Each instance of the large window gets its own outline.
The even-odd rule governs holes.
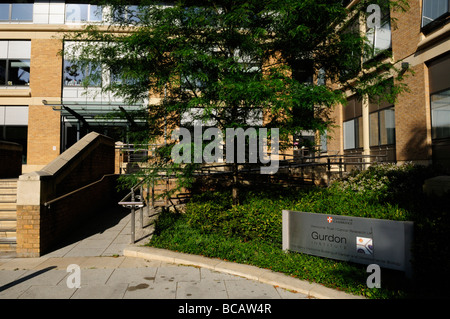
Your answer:
[[[450,1],[448,0],[423,0],[422,11],[422,27],[431,26],[433,25],[433,22],[437,22],[449,15]]]
[[[360,117],[347,121],[343,122],[344,144],[344,150],[354,149],[363,147],[363,132],[362,117]]]
[[[432,129],[432,139],[450,138],[450,78],[449,74],[450,66],[450,54],[447,54],[436,59],[428,63],[430,100]]]
[[[31,52],[30,41],[0,41],[0,86],[28,86],[30,82],[30,54]]]
[[[113,14],[113,21],[116,22],[123,22],[131,24],[137,24],[141,21],[139,16],[141,14],[138,6],[136,5],[126,5],[128,6],[123,6],[118,8]]]
[[[370,52],[368,52],[368,58],[375,57],[380,53],[391,48],[391,34],[390,15],[389,10],[383,13],[381,20],[381,25],[378,27],[371,28],[367,30],[366,35],[369,43],[368,44],[370,47]]]
[[[66,22],[78,23],[83,22],[102,22],[102,7],[100,6],[88,4],[72,3],[66,3]]]
[[[395,114],[394,107],[389,108],[374,112],[369,115],[370,123],[370,146],[375,146],[388,145],[395,144]]]
[[[23,148],[22,162],[26,164],[27,144],[28,120],[28,106],[0,106],[0,139],[21,144]]]
[[[0,3],[0,22],[4,21],[15,22],[24,22],[33,21],[33,3],[27,3],[27,1],[23,1],[20,3]]]
[[[432,138],[450,138],[450,89],[447,90],[437,93],[431,95],[431,101],[432,123]]]
[[[347,150],[359,148],[363,147],[363,133],[362,110],[362,103],[360,97],[359,99],[356,95],[349,98],[347,104],[344,108],[343,117],[344,115],[343,121],[344,149]]]
[[[92,64],[82,67],[69,61],[65,60],[64,63],[64,86],[83,86],[86,84],[89,86],[101,86],[102,81],[101,80],[101,67]]]

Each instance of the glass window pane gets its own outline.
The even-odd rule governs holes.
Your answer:
[[[377,112],[369,114],[369,118],[370,124],[369,123],[370,133],[370,146],[378,146],[379,144],[379,129],[378,116],[378,112]]]
[[[33,3],[13,3],[12,5],[11,18],[12,21],[32,21],[33,19]]]
[[[363,147],[363,126],[362,117],[357,117],[359,118],[355,119],[355,131],[357,135],[355,137],[355,144],[357,148]]]
[[[433,138],[450,138],[450,89],[446,90],[446,91],[432,95],[431,98],[432,122],[432,134]]]
[[[395,112],[394,108],[390,108],[390,109],[383,110],[380,115],[380,119],[383,116],[385,125],[383,129],[384,129],[385,135],[386,136],[385,141],[386,144],[395,144]]]
[[[76,22],[87,21],[88,19],[88,4],[66,4],[66,22]]]
[[[100,65],[96,64],[90,64],[88,68],[89,82],[89,86],[101,86],[102,80],[102,69]]]
[[[0,21],[9,21],[10,19],[10,4],[0,3]]]
[[[67,86],[81,86],[83,81],[85,77],[85,75],[78,66],[68,61],[64,61],[64,85]]]
[[[423,0],[422,19],[422,26],[425,26],[446,13],[449,11],[448,4],[448,0]]]
[[[90,16],[89,20],[92,21],[102,21],[102,7],[100,6],[94,5],[90,5]]]
[[[7,78],[8,85],[29,85],[30,79],[30,60],[9,60],[8,80]]]
[[[375,54],[384,50],[391,48],[391,30],[390,23],[391,22],[387,21],[385,23],[381,25],[381,27],[376,29],[375,50]]]
[[[344,146],[344,149],[351,149],[355,148],[355,124],[354,120],[350,120],[343,123]]]
[[[7,61],[5,60],[0,60],[0,85],[5,85],[6,83],[6,65]]]

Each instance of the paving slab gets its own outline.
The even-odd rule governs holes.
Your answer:
[[[75,291],[69,289],[64,286],[40,286],[31,286],[18,296],[18,299],[67,299],[71,298]]]
[[[132,285],[137,285],[143,283],[154,282],[158,268],[150,267],[143,268],[121,268],[115,269],[111,275],[105,285],[112,285],[118,283],[126,283]]]
[[[150,282],[134,285],[130,285],[127,289],[123,298],[126,299],[176,299],[177,291],[177,282],[171,281],[173,282],[166,281],[158,282],[150,281]]]
[[[182,281],[177,283],[177,293],[176,298],[179,299],[228,299],[228,293],[224,281],[206,280],[198,282],[190,282]]]
[[[92,285],[82,286],[75,291],[71,297],[71,299],[122,299],[129,285],[125,283],[118,283],[113,285]]]
[[[269,285],[255,281],[251,280],[247,280],[243,281],[225,281],[226,288],[230,299],[280,299],[281,297],[274,286]]]

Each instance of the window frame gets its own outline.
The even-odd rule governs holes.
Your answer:
[[[104,19],[103,12],[103,6],[99,5],[96,5],[88,3],[84,3],[66,2],[64,8],[65,12],[64,13],[64,19],[65,23],[74,24],[87,23],[102,23]],[[85,20],[81,18],[78,20],[72,19],[68,20],[68,6],[69,6],[72,5],[86,6],[86,18]],[[97,8],[94,10],[99,10],[101,15],[100,20],[93,20],[92,17],[97,15],[92,10],[93,6]]]
[[[366,62],[379,56],[385,52],[388,52],[392,50],[392,29],[391,22],[390,11],[386,11],[382,13],[380,22],[381,22],[380,27],[368,28],[366,31],[366,37],[368,41],[367,45],[370,45],[370,52],[366,52],[364,62]],[[381,29],[382,31],[387,24],[389,27],[389,47],[382,49],[377,49],[376,44],[377,46],[377,36],[380,32]],[[371,39],[369,39],[368,34],[371,34]]]
[[[4,59],[0,59],[0,61],[5,61],[5,68],[4,83],[3,80],[4,79],[0,79],[2,82],[0,82],[0,87],[12,87],[17,86],[24,87],[28,87],[30,86],[31,70],[28,71],[28,82],[25,84],[12,84],[14,83],[9,84],[10,80],[11,61],[12,62],[16,60],[19,60],[20,62],[27,61],[29,65],[28,68],[31,69],[31,59],[11,58],[7,57],[9,58]]]
[[[450,94],[450,87],[447,88],[436,92],[431,93],[429,99],[430,97],[430,102],[431,122],[431,129],[432,139],[435,140],[439,140],[450,139],[450,129],[449,127],[449,132],[447,136],[436,136],[435,134],[436,130],[435,125],[433,125],[434,120],[435,116],[433,116],[433,103],[432,98],[434,95],[438,95],[448,91]]]
[[[426,24],[424,24],[424,17],[425,1],[434,1],[432,0],[422,0],[421,15],[421,21],[420,23],[422,32],[427,33],[438,27],[443,24],[447,23],[450,19],[446,19],[450,16],[450,0],[447,0],[447,10],[445,11],[434,19]]]
[[[89,78],[90,72],[92,68],[92,64],[90,62],[88,65],[82,66],[81,67],[75,63],[65,59],[63,62],[63,87],[65,88],[69,88],[73,87],[78,88],[84,87],[84,81]],[[66,84],[66,64],[70,62],[70,66],[75,65],[82,73],[82,77],[79,84],[75,84],[71,85],[70,84]],[[101,76],[99,79],[98,83],[94,83],[92,78],[89,80],[89,84],[88,87],[92,87],[93,88],[98,87],[102,87],[103,83],[103,69],[100,65],[100,72]]]
[[[397,144],[396,143],[395,126],[395,106],[391,105],[375,111],[370,113],[369,115],[369,146],[372,147],[388,146]],[[394,123],[393,140],[390,144],[388,136],[386,133],[386,143],[382,143],[382,132],[380,124],[381,124],[381,112],[392,111],[394,115]],[[373,143],[372,136],[373,129],[372,124],[371,118],[370,117],[376,114],[377,124],[376,128],[377,132],[377,144]],[[387,130],[386,125],[384,128],[385,132]]]
[[[344,151],[360,149],[364,147],[362,145],[363,141],[362,130],[363,125],[362,116],[360,116],[347,120],[343,122],[343,141]],[[352,122],[353,122],[353,135],[352,139],[353,147],[346,147],[346,128],[345,130],[346,125],[344,124]]]
[[[2,3],[5,5],[9,5],[9,8],[8,19],[2,20],[0,20],[0,23],[11,22],[33,22],[34,12],[34,0],[33,2],[7,3]],[[31,19],[13,19],[13,9],[14,5],[26,5],[26,4],[30,5],[31,9]]]

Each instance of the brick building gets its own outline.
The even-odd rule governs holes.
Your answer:
[[[62,35],[66,31],[79,29],[86,22],[100,22],[107,9],[86,3],[78,3],[74,1],[46,0],[14,1],[0,4],[0,111],[1,139],[18,143],[23,145],[23,173],[38,170],[51,161],[90,131],[94,131],[113,137],[116,141],[123,140],[128,126],[127,122],[118,118],[112,119],[97,117],[122,107],[125,111],[137,107],[124,104],[120,99],[116,99],[108,94],[100,94],[100,86],[109,81],[109,74],[105,74],[101,81],[94,83],[86,90],[82,87],[81,82],[89,70],[77,70],[73,72],[68,62],[64,60],[64,47],[71,44],[62,40]]]
[[[107,9],[75,1],[49,0],[37,0],[6,3],[0,3],[0,111],[1,139],[22,144],[24,149],[23,160],[24,172],[36,170],[47,164],[88,132],[93,130],[111,136],[116,140],[123,140],[128,124],[125,120],[99,118],[95,115],[105,114],[119,105],[125,109],[135,109],[134,105],[126,105],[112,96],[100,94],[99,86],[110,80],[110,75],[105,74],[100,83],[93,83],[86,94],[80,83],[88,69],[73,73],[61,52],[69,44],[61,42],[62,32],[79,28],[85,21],[100,22]],[[412,161],[428,164],[434,162],[450,164],[450,47],[449,0],[411,0],[409,10],[405,13],[392,13],[397,20],[395,29],[389,24],[389,15],[385,15],[381,26],[374,30],[365,30],[365,25],[360,23],[360,28],[369,35],[376,51],[391,50],[395,60],[403,59],[416,74],[405,79],[411,92],[402,94],[395,104],[374,104],[348,96],[348,106],[336,107],[332,115],[337,127],[328,131],[328,139],[321,138],[323,154],[345,154],[386,155],[387,160],[399,162]]]
[[[450,23],[450,2],[446,0],[412,0],[406,13],[392,12],[383,16],[381,26],[375,29],[366,29],[365,23],[360,23],[360,32],[366,32],[375,50],[375,54],[384,50],[391,50],[394,61],[402,60],[415,74],[404,79],[404,83],[408,85],[409,91],[401,94],[395,104],[384,103],[378,104],[348,95],[348,105],[334,108],[332,116],[338,127],[328,132],[328,139],[321,138],[323,154],[346,154],[383,155],[386,161],[401,163],[409,161],[427,165],[433,163],[449,167],[450,163]],[[389,22],[389,15],[396,19],[393,25]]]

